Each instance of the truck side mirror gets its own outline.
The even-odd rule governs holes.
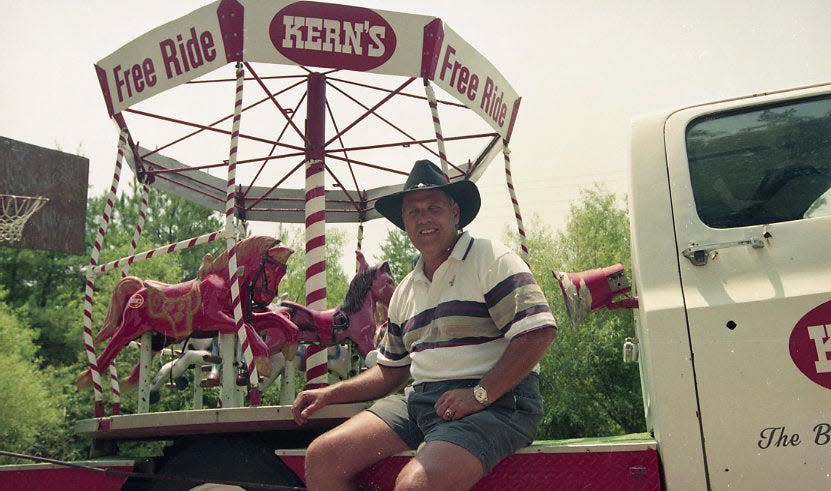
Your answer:
[[[629,297],[613,302],[614,297],[628,293],[632,290],[629,282],[623,272],[623,264],[616,264],[610,267],[594,269],[576,273],[553,272],[560,286],[568,314],[572,324],[576,328],[583,323],[590,313],[604,307],[611,310],[622,308],[638,308],[638,298]]]

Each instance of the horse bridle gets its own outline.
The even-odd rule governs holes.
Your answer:
[[[337,342],[337,336],[338,332],[348,331],[349,325],[349,316],[340,309],[338,309],[333,316],[332,321],[332,338],[333,342]]]
[[[249,283],[247,290],[247,297],[245,317],[248,322],[253,322],[253,312],[258,311],[265,311],[269,305],[259,303],[254,300],[254,294],[264,292],[268,294],[273,293],[268,290],[268,280],[265,268],[267,263],[273,264],[286,268],[286,264],[276,260],[269,255],[267,250],[262,257],[257,271]],[[260,287],[255,286],[257,278],[261,278]],[[275,287],[272,297],[276,297],[277,293],[277,288]]]

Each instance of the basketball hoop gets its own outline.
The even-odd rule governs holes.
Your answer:
[[[0,194],[0,242],[17,242],[21,240],[23,229],[28,219],[44,205],[50,199],[41,197],[18,196],[12,195]]]

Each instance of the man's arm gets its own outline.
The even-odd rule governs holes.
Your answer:
[[[487,391],[489,400],[493,402],[519,383],[541,359],[556,336],[556,326],[550,325],[515,336],[492,369],[481,378],[480,385]],[[436,413],[442,417],[447,409],[451,409],[454,413],[452,419],[458,419],[472,413],[480,411],[484,408],[473,396],[473,389],[454,389],[443,394],[435,404]]]
[[[357,376],[323,388],[302,391],[296,398],[292,407],[292,413],[296,422],[300,425],[305,424],[310,416],[315,412],[330,404],[373,400],[385,396],[406,382],[409,376],[409,365],[401,367],[389,367],[378,364]]]
[[[551,325],[515,336],[498,362],[480,381],[480,385],[485,388],[491,401],[496,400],[520,382],[541,359],[556,336],[556,328]]]

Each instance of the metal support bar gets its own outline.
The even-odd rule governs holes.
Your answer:
[[[137,413],[149,413],[151,381],[150,373],[152,358],[152,332],[144,332],[141,337],[140,360],[138,390]]]

